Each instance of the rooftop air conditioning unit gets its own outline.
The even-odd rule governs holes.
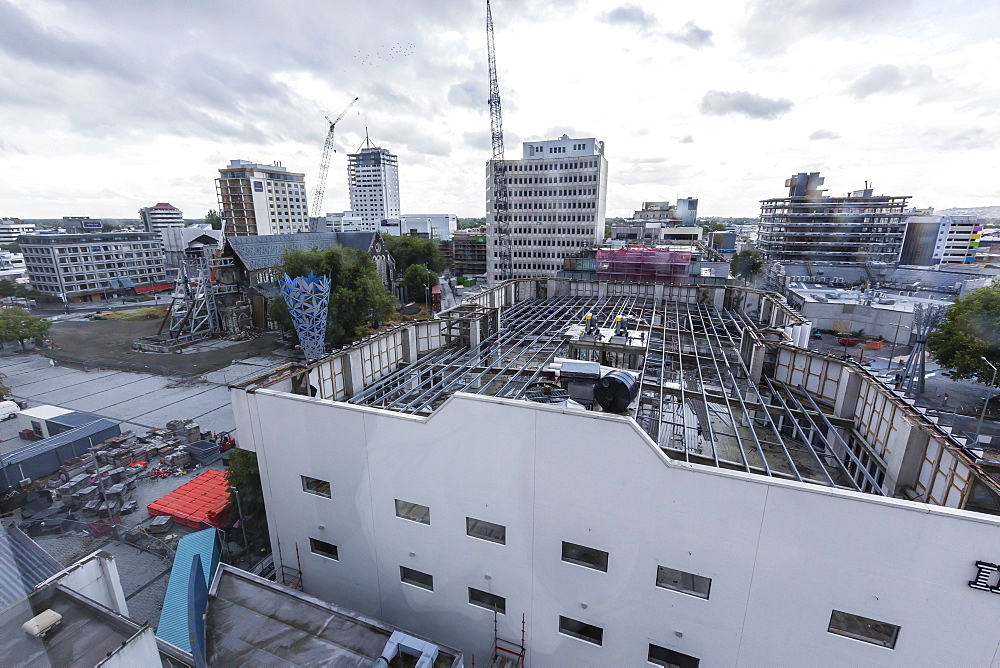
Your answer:
[[[25,487],[29,486],[32,482],[31,478],[26,478],[19,481],[19,486],[21,487]]]
[[[21,625],[22,630],[36,638],[44,638],[58,630],[62,617],[60,614],[50,609],[46,609],[38,615],[30,619]]]

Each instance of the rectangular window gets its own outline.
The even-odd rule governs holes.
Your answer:
[[[607,552],[588,547],[566,542],[562,542],[562,560],[566,562],[571,563],[606,572],[608,568],[608,558],[609,556]]]
[[[603,629],[580,621],[561,616],[559,618],[559,632],[572,637],[601,646],[603,641]]]
[[[649,644],[648,657],[648,662],[659,666],[663,666],[669,668],[698,668],[700,660],[676,651],[653,644]]]
[[[656,586],[688,594],[708,600],[712,579],[663,566],[657,566]]]
[[[475,589],[470,587],[468,590],[469,594],[469,603],[501,614],[505,614],[505,598],[490,593]]]
[[[302,487],[305,492],[328,498],[331,498],[331,489],[330,482],[305,476],[300,476],[302,481]]]
[[[396,499],[395,504],[396,515],[401,518],[424,524],[430,524],[430,511],[429,507]]]
[[[335,560],[339,560],[338,547],[330,543],[313,538],[310,538],[310,550],[314,553],[321,556]]]
[[[895,645],[900,630],[899,626],[839,611],[833,609],[829,623],[828,632],[892,649]]]
[[[433,592],[433,576],[400,565],[400,577],[401,581]]]
[[[477,538],[501,544],[505,544],[505,526],[485,521],[467,517],[467,535]]]

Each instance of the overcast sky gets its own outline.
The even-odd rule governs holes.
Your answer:
[[[332,160],[324,210],[347,209],[346,153],[358,150],[367,126],[373,141],[399,155],[402,212],[484,216],[485,162],[490,156],[484,0],[366,0],[362,2],[165,1],[67,2],[0,0],[0,215],[39,219],[67,215],[136,218],[138,208],[167,200],[195,219],[217,205],[213,180],[232,157],[303,171],[311,194],[327,128],[324,115],[336,116],[356,95],[361,101],[337,126],[337,153]],[[831,194],[842,194],[872,180],[877,193],[912,196],[916,207],[1000,205],[997,145],[1000,134],[1000,2],[988,0],[700,0],[696,2],[602,2],[582,0],[495,0],[493,6],[507,155],[519,158],[524,140],[593,136],[605,142],[609,166],[608,216],[628,215],[644,201],[698,196],[702,215],[757,216],[759,199],[784,195],[783,181],[795,171],[822,171]]]

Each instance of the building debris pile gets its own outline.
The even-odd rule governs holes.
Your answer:
[[[219,435],[202,431],[197,423],[189,419],[169,421],[165,428],[153,428],[141,436],[129,431],[94,445],[90,455],[68,459],[52,476],[36,480],[29,488],[16,491],[17,498],[12,498],[2,510],[6,515],[20,507],[23,531],[34,536],[84,530],[97,537],[122,523],[121,517],[138,510],[138,501],[132,497],[136,486],[144,481],[184,475],[195,469],[210,465],[220,460],[223,452],[235,446],[235,440],[227,434]]]

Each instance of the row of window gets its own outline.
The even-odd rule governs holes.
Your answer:
[[[574,175],[559,177],[515,177],[506,179],[508,185],[515,184],[519,185],[538,184],[558,184],[592,182],[597,182],[597,177],[596,173],[591,175]]]
[[[536,214],[519,215],[514,215],[508,216],[509,221],[517,222],[594,222],[596,214],[548,214],[544,215]]]
[[[583,196],[596,194],[596,188],[573,188],[575,189],[531,190],[511,190],[507,192],[510,197],[524,197],[528,198],[541,197],[570,196]]]
[[[589,169],[596,168],[598,164],[596,159],[587,161],[566,163],[540,163],[532,161],[512,162],[504,163],[505,172],[545,171],[558,170]],[[537,152],[542,152],[540,147]]]

